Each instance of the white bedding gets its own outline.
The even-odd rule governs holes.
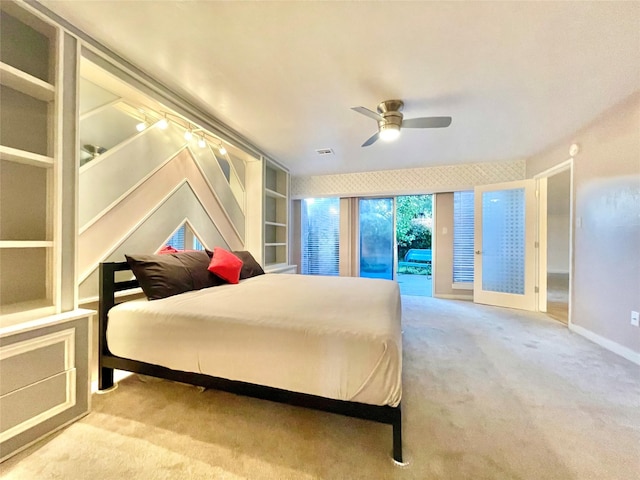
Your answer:
[[[137,300],[123,303],[110,310],[107,337],[109,349],[115,355],[183,371],[199,373],[331,398],[377,405],[397,406],[401,398],[402,343],[401,338],[401,306],[397,282],[363,278],[268,274],[241,281],[239,285],[226,285],[185,293],[155,301]]]

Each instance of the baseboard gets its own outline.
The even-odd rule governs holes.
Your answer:
[[[569,329],[574,332],[603,347],[604,348],[640,366],[640,352],[636,352],[611,340],[603,337],[583,327],[570,323],[569,325]]]
[[[465,294],[433,294],[434,298],[446,299],[457,300],[463,300],[472,301],[473,299],[473,295]]]
[[[569,271],[567,270],[561,270],[551,269],[547,269],[547,273],[552,274],[558,274],[569,275]]]

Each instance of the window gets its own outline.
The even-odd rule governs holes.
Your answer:
[[[313,199],[302,199],[301,206],[301,270],[302,274],[321,275],[339,275],[339,258],[340,198],[329,198]]]
[[[204,250],[204,247],[191,228],[187,224],[183,224],[165,244],[168,245],[178,250]]]
[[[454,193],[453,250],[453,280],[454,284],[472,284],[474,279],[474,191],[462,191]]]

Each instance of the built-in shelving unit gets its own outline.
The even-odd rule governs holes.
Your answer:
[[[290,178],[288,171],[277,163],[267,158],[263,157],[247,163],[247,242],[246,246],[263,266],[267,273],[295,273],[296,265],[289,265],[289,200]]]
[[[62,65],[74,65],[78,50],[76,40],[63,33],[56,24],[41,16],[26,3],[2,0],[0,4],[0,369],[0,409],[2,413],[0,425],[0,461],[87,412],[89,408],[89,319],[93,311],[78,309],[74,291],[75,273],[74,245],[77,234],[75,193],[76,156],[62,153],[75,150],[76,78],[72,67],[68,77],[63,74]]]
[[[26,320],[46,312],[55,313],[54,288],[55,282],[54,247],[55,177],[56,93],[56,75],[55,62],[57,47],[57,30],[51,25],[30,14],[12,2],[2,2],[0,37],[0,100],[2,104],[0,111],[0,314],[4,324]]]
[[[288,238],[289,176],[288,172],[267,159],[264,164],[264,265],[266,270],[275,269],[288,264]]]

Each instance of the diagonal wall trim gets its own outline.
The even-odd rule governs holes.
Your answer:
[[[245,243],[226,214],[218,199],[214,194],[198,166],[197,162],[192,158],[188,149],[183,151],[156,171],[146,182],[134,191],[103,216],[101,221],[84,230],[80,235],[78,261],[81,281],[116,247],[122,243],[124,239],[160,207],[178,189],[185,183],[188,183],[195,196],[211,220],[217,227],[226,243],[235,249],[241,248]]]
[[[137,132],[110,149],[93,160],[80,167],[81,174],[83,174],[89,170],[99,166],[111,157],[117,155],[122,150],[127,148],[132,143],[144,136],[155,130],[153,129],[159,130],[156,125],[152,125],[141,132]],[[183,148],[185,143],[183,142]]]
[[[184,147],[185,143],[182,132],[177,128],[168,129],[150,128],[145,135],[135,135],[133,139],[125,142],[112,149],[111,153],[92,167],[80,173],[79,194],[79,224],[83,226],[92,221],[94,217],[102,214],[116,199],[121,198],[160,165],[172,157]]]
[[[159,242],[167,238],[184,219],[186,214],[189,222],[207,242],[207,246],[221,246],[225,248],[234,248],[226,243],[216,225],[211,220],[196,196],[188,182],[184,181],[177,189],[142,222],[133,229],[106,253],[102,261],[124,261],[124,254],[135,253],[151,253],[157,250]],[[79,285],[79,298],[83,299],[92,298],[97,295],[98,287],[97,264],[94,269],[86,274]]]
[[[238,204],[237,200],[218,163],[213,152],[210,148],[199,154],[188,145],[187,148],[195,162],[195,164],[209,188],[223,208],[225,214],[241,238],[245,238],[245,216],[242,207]],[[211,179],[215,180],[212,183]]]
[[[102,104],[84,113],[79,116],[79,120],[81,121],[92,116],[101,112],[102,111],[123,101],[122,97],[118,97],[104,104]]]

